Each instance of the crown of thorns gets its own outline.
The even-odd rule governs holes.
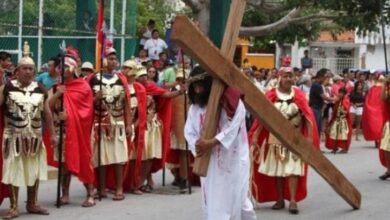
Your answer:
[[[191,77],[188,78],[187,83],[190,84],[198,81],[203,80],[208,76],[210,75],[206,72],[204,72],[200,74],[195,76]]]

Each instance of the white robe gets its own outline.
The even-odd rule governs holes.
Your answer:
[[[245,108],[242,102],[240,101],[233,119],[229,120],[225,111],[222,109],[219,125],[218,133],[215,137],[221,144],[213,148],[208,169],[208,176],[201,178],[202,200],[205,220],[249,220],[256,219],[256,215],[253,209],[253,205],[248,197],[250,163],[247,133],[245,125]],[[185,137],[193,154],[195,155],[195,144],[199,137],[204,123],[206,108],[202,108],[197,105],[191,105],[188,113],[188,117],[185,126]]]

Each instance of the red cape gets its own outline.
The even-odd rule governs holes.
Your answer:
[[[124,180],[123,185],[125,191],[131,190],[133,188],[138,188],[141,183],[141,171],[142,153],[144,149],[145,143],[144,144],[145,138],[145,132],[146,126],[147,114],[146,109],[147,111],[146,91],[144,87],[138,82],[134,82],[134,87],[136,94],[138,105],[137,109],[138,111],[138,127],[135,128],[135,138],[136,136],[135,142],[132,146],[132,151],[136,151],[136,161],[135,166],[130,168]]]
[[[365,100],[363,111],[362,120],[362,128],[363,134],[365,139],[369,141],[377,141],[381,139],[382,133],[382,129],[384,124],[387,120],[385,109],[385,102],[381,98],[381,93],[384,86],[376,85],[369,90]]]
[[[0,206],[2,203],[3,199],[9,197],[9,186],[4,184],[1,182],[2,178],[3,168],[3,156],[2,154],[3,150],[2,142],[3,144],[3,139],[4,121],[4,115],[2,107],[0,110],[0,149],[0,163],[1,167],[0,172]]]
[[[156,97],[156,108],[159,119],[161,120],[163,125],[162,142],[162,159],[154,159],[152,167],[151,172],[156,172],[163,168],[165,164],[168,153],[169,155],[170,145],[170,136],[172,107],[172,103],[171,99],[159,97],[168,91],[160,87],[159,87],[153,82],[148,81],[144,86],[146,90],[147,95],[154,96]]]
[[[261,203],[263,202],[276,201],[277,199],[276,181],[275,177],[266,176],[258,172],[259,165],[257,160],[252,161],[253,166],[252,171],[251,186],[252,194],[256,200]],[[319,150],[319,137],[317,132],[317,126],[315,122],[314,114],[309,106],[304,93],[298,89],[294,88],[295,93],[294,100],[306,120],[311,124],[313,144]],[[299,178],[296,200],[299,201],[303,200],[307,194],[307,166],[305,170],[305,175]],[[261,126],[257,119],[255,120],[249,132],[249,138],[251,145],[253,158],[257,158],[260,153],[259,147],[254,147],[253,142],[255,131]],[[264,128],[262,128],[256,140],[255,139],[257,146],[262,146],[264,142],[268,140],[269,132]],[[275,88],[266,93],[267,98],[272,102],[275,102],[277,98]],[[284,180],[284,199],[289,200],[290,196],[288,182]],[[302,133],[306,138],[309,134],[309,128],[305,126],[302,129]],[[266,145],[265,152],[267,152],[268,148]]]
[[[385,125],[385,124],[389,119],[389,103],[384,102],[383,120],[384,120],[383,124]],[[385,152],[379,148],[379,153],[380,161],[383,166],[387,168],[387,164],[385,156]],[[382,130],[384,127],[385,126],[382,126]]]
[[[68,119],[66,122],[65,156],[64,154],[66,168],[74,175],[78,177],[82,183],[92,184],[94,181],[94,170],[92,164],[92,156],[91,133],[93,122],[93,94],[87,82],[82,79],[76,79],[69,82],[65,83],[64,104]],[[45,144],[47,149],[48,161],[49,165],[58,167],[58,162],[54,161],[53,147],[50,142],[50,135],[48,131],[46,131],[44,137]]]
[[[352,134],[352,130],[353,130],[352,126],[352,122],[351,115],[349,112],[351,104],[349,98],[345,96],[342,101],[343,102],[338,101],[333,109],[333,111],[331,120],[328,124],[328,128],[329,127],[334,123],[335,119],[336,121],[337,109],[341,103],[342,104],[343,110],[347,113],[346,118],[349,130],[348,134],[348,138],[346,141],[338,140],[336,141],[330,138],[329,133],[330,132],[326,132],[326,136],[325,147],[330,150],[333,150],[336,146],[336,148],[340,148],[344,150],[349,150],[350,144],[351,144]]]

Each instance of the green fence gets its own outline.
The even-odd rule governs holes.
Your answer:
[[[42,50],[38,50],[39,8],[40,0],[24,0],[23,3],[22,42],[21,49],[24,41],[29,43],[33,58],[37,63],[40,56],[42,64],[46,63],[49,58],[56,55],[60,52],[59,46],[64,40],[67,45],[71,45],[78,48],[83,61],[95,62],[95,47],[96,35],[95,31],[98,0],[41,0],[43,3],[42,15],[43,19],[42,32]],[[118,52],[119,59],[124,53],[124,60],[134,55],[137,43],[136,34],[137,0],[114,0],[114,27],[115,31],[113,35],[114,46]],[[17,52],[19,47],[19,8],[22,1],[15,5],[10,4],[8,8],[0,8],[0,50],[7,50],[12,52],[13,56],[13,62],[16,63],[18,58]],[[111,11],[111,0],[105,0],[105,20],[107,27],[111,23],[110,19]],[[125,28],[122,33],[122,11],[124,4],[126,4],[125,17]],[[124,40],[124,50],[120,49]],[[10,2],[16,1],[8,0]]]

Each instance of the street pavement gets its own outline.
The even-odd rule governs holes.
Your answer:
[[[382,181],[377,178],[386,171],[379,163],[377,150],[373,146],[372,142],[354,141],[349,154],[331,154],[322,147],[325,152],[324,155],[330,159],[360,191],[362,195],[362,205],[360,210],[354,210],[311,168],[309,172],[308,197],[299,204],[300,214],[296,216],[290,215],[287,210],[275,211],[270,209],[272,203],[261,204],[256,206],[257,219],[304,219],[311,220],[334,219],[346,220],[375,219],[390,219],[390,180]],[[34,216],[26,214],[24,204],[26,197],[24,188],[20,190],[19,208],[22,213],[20,219],[54,219],[58,220],[67,219],[102,219],[106,220],[115,219],[160,220],[164,219],[175,220],[198,220],[202,219],[200,187],[194,187],[191,195],[178,193],[170,184],[173,178],[167,171],[167,186],[161,187],[162,172],[153,175],[157,186],[155,193],[139,196],[127,193],[125,201],[115,202],[110,199],[105,199],[99,202],[92,208],[84,208],[80,207],[85,195],[84,187],[74,177],[71,186],[71,204],[58,209],[54,205],[56,190],[56,180],[51,180],[40,184],[39,203],[50,210],[50,216]],[[0,212],[5,212],[9,205],[7,198],[0,207]]]

